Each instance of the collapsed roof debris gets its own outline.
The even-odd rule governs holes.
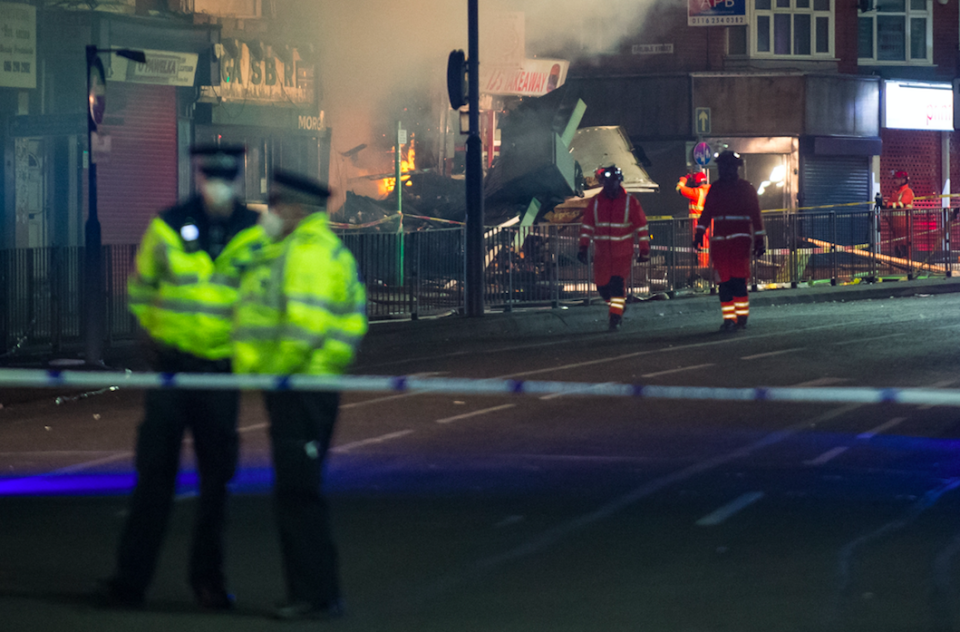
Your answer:
[[[631,193],[658,191],[658,186],[643,169],[626,132],[622,127],[606,126],[577,129],[587,107],[577,94],[563,86],[544,96],[524,99],[502,118],[500,154],[484,177],[484,224],[494,226],[513,221],[528,226],[537,223],[576,223],[589,201],[600,189],[593,174],[598,167],[616,164],[624,171],[624,187]],[[463,178],[449,178],[428,170],[415,170],[406,173],[402,194],[402,230],[410,231],[465,223],[465,187]],[[396,210],[396,198],[392,192],[380,200],[348,192],[344,206],[332,218],[336,228],[392,232],[399,231],[401,219]]]

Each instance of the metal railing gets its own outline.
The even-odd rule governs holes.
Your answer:
[[[768,253],[753,262],[753,289],[794,288],[802,284],[868,282],[888,277],[911,278],[951,276],[960,266],[953,244],[960,243],[958,209],[936,207],[878,211],[865,203],[862,208],[847,206],[802,213],[776,212],[764,213]],[[368,291],[368,313],[371,319],[415,318],[461,312],[464,304],[464,231],[459,227],[408,233],[341,232],[340,237],[355,256]],[[57,353],[82,346],[82,247],[0,250],[0,361],[18,356],[28,348],[35,353]],[[489,309],[509,311],[519,307],[554,307],[598,301],[590,267],[577,261],[579,224],[488,228],[485,234],[485,267],[484,304]],[[651,261],[634,264],[626,284],[630,301],[661,293],[712,292],[715,285],[704,254],[693,249],[691,220],[682,218],[650,221]],[[127,306],[126,282],[137,250],[135,245],[104,246],[105,345],[134,338],[138,327]]]

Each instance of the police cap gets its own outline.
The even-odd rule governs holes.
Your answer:
[[[318,181],[299,174],[282,170],[274,170],[273,175],[273,183],[270,197],[273,202],[279,201],[314,206],[323,206],[331,194],[330,190]]]
[[[196,145],[191,148],[191,154],[195,159],[200,172],[209,178],[235,179],[239,173],[242,159],[245,153],[245,148],[241,145]]]

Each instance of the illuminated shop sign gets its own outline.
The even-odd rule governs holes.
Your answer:
[[[507,67],[488,65],[481,65],[479,74],[480,92],[484,94],[497,95],[528,96],[537,97],[542,96],[563,85],[569,68],[569,61],[554,59],[526,59],[517,67]]]
[[[273,48],[260,42],[248,43],[231,39],[223,41],[223,46],[218,49],[220,56],[220,86],[202,86],[201,93],[203,98],[214,99],[224,102],[237,102],[295,106],[313,103],[314,66],[303,63],[297,48],[285,49],[285,55],[277,54]]]
[[[886,128],[943,131],[950,131],[954,130],[953,107],[953,90],[951,84],[925,83],[902,81],[885,81],[884,86],[883,113],[884,121],[882,125]]]

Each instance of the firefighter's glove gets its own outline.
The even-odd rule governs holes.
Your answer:
[[[649,254],[639,253],[637,257],[637,262],[643,264],[641,263],[646,263],[650,261],[650,257]]]
[[[766,253],[766,249],[763,243],[758,243],[754,245],[753,252],[756,258],[762,257]]]
[[[587,248],[581,248],[577,254],[577,258],[581,263],[586,264],[588,261],[588,252]]]

